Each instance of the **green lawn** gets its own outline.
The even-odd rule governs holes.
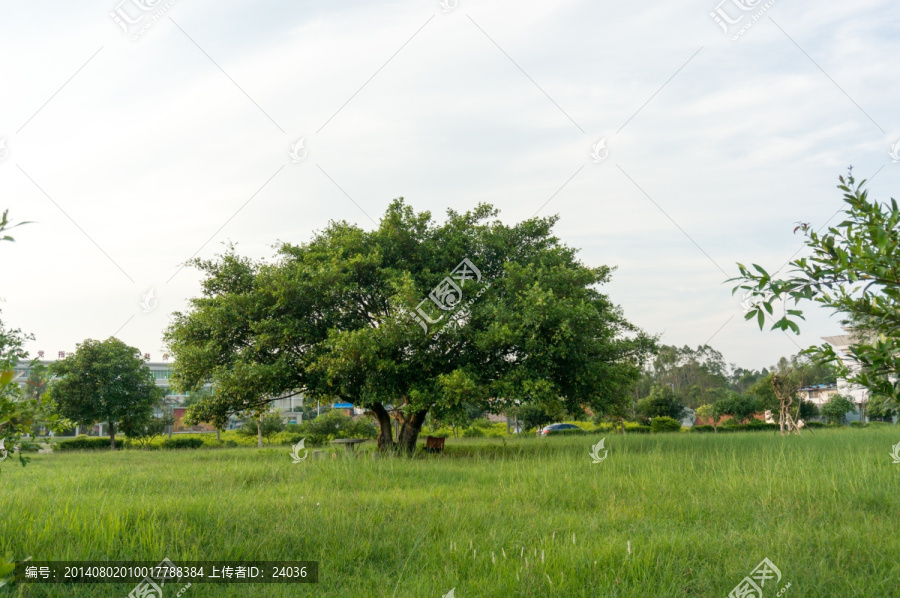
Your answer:
[[[353,458],[312,460],[293,465],[286,447],[39,454],[24,469],[10,459],[0,465],[0,553],[37,560],[318,560],[319,585],[193,585],[182,596],[441,597],[454,587],[456,598],[507,596],[613,597],[682,596],[723,597],[766,556],[782,571],[781,583],[764,587],[767,598],[791,582],[783,597],[900,597],[900,467],[887,455],[900,438],[900,426],[861,429],[821,430],[786,439],[769,432],[607,436],[608,459],[593,465],[587,451],[601,437],[447,440],[446,455],[413,459],[373,459],[370,452]],[[133,585],[19,586],[0,595],[43,596],[126,596]]]

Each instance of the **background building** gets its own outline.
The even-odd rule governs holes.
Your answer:
[[[163,389],[164,393],[162,404],[154,409],[154,416],[162,417],[166,411],[172,413],[175,420],[172,433],[213,432],[214,428],[206,423],[188,427],[182,423],[183,416],[191,401],[191,393],[179,393],[169,384],[172,373],[172,363],[165,359],[161,361],[149,361],[149,355],[145,354],[145,364],[151,372],[157,387]],[[297,396],[278,400],[272,403],[273,409],[280,411],[286,423],[302,423],[303,394]],[[15,366],[16,382],[22,387],[26,386],[32,367],[31,362],[25,362]],[[88,429],[78,425],[72,434],[104,435],[106,424],[97,424]],[[240,427],[240,419],[232,415],[225,429],[235,429]],[[56,360],[39,359],[37,363],[49,367]],[[59,352],[59,359],[65,358],[65,352]]]
[[[856,413],[848,413],[846,417],[848,422],[861,420],[864,406],[869,402],[869,391],[861,386],[852,384],[843,378],[837,378],[836,393],[851,400],[856,408]],[[844,334],[833,336],[821,337],[827,342],[833,346],[834,350],[840,357],[844,365],[848,367],[852,373],[856,373],[860,370],[860,366],[852,357],[849,351],[849,346],[857,340],[849,327],[842,327]]]

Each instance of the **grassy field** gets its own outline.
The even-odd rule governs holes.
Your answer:
[[[35,560],[318,560],[319,585],[192,585],[182,596],[442,597],[455,587],[455,598],[524,596],[597,597],[697,596],[724,597],[766,557],[783,573],[778,585],[766,584],[764,596],[772,596],[789,583],[783,597],[900,597],[900,467],[887,455],[900,438],[900,426],[862,429],[819,430],[786,440],[770,432],[607,436],[608,458],[594,465],[587,451],[599,437],[448,440],[445,455],[412,459],[374,459],[367,451],[355,458],[309,460],[293,465],[286,447],[39,454],[25,469],[10,460],[0,465],[0,553]],[[0,591],[0,596],[126,596],[134,584],[100,585],[23,585]]]

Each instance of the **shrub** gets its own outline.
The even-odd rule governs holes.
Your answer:
[[[272,436],[285,430],[285,424],[283,418],[278,412],[272,411],[264,413],[260,417],[248,416],[242,420],[242,426],[237,432],[247,436],[258,436],[260,433],[270,444]]]
[[[691,428],[691,432],[703,433],[716,431],[712,425],[696,425]]]
[[[811,418],[820,416],[820,410],[816,404],[811,401],[801,400],[799,408],[799,413],[798,418],[806,420]]]
[[[650,427],[652,433],[675,432],[680,431],[681,427],[680,422],[670,417],[662,416],[652,418]]]
[[[775,423],[769,423],[761,420],[751,419],[748,423],[738,426],[738,430],[751,431],[774,430],[779,430],[780,428],[779,424]]]
[[[562,436],[581,435],[586,433],[585,430],[579,428],[579,429],[550,430],[547,431],[547,436]]]
[[[110,450],[110,441],[108,437],[90,437],[82,435],[70,440],[60,441],[53,446],[55,450],[63,451],[84,450]],[[120,449],[127,443],[123,442],[116,442],[116,450]]]
[[[681,403],[674,391],[668,386],[654,386],[648,396],[638,401],[636,407],[639,414],[644,418],[651,418],[666,417],[677,420],[685,416],[686,410],[685,406]]]
[[[752,419],[747,423],[739,427],[746,429],[754,430],[752,429],[761,430],[775,430],[780,429],[779,424],[775,423],[770,423],[760,420],[756,419]]]
[[[492,424],[489,428],[485,429],[486,436],[493,438],[504,438],[508,436],[507,431],[507,424],[502,422],[498,422]],[[514,435],[514,430],[510,426],[510,432]]]
[[[588,431],[589,434],[603,434],[613,432],[615,428],[613,424],[604,422],[596,424],[592,430]]]
[[[596,426],[592,422],[586,421],[564,421],[564,423],[575,425],[582,429],[583,431],[590,432],[595,430]]]
[[[463,432],[463,437],[485,437],[485,432],[481,428],[475,427],[468,427]]]
[[[292,434],[302,432],[301,425],[294,423],[290,423],[285,425],[284,431]]]
[[[759,400],[751,395],[742,395],[732,391],[726,391],[725,396],[716,402],[714,408],[717,413],[723,415],[730,415],[738,424],[748,419],[752,418],[753,414],[759,411],[762,406]]]
[[[421,436],[425,437],[429,436],[443,438],[447,438],[453,436],[453,430],[449,428],[443,427],[438,428],[434,429],[423,427],[420,433]]]
[[[333,410],[301,424],[298,439],[305,437],[307,446],[321,446],[337,438],[374,438],[378,435],[374,423],[368,418],[355,420],[339,410]]]
[[[189,449],[202,447],[204,443],[202,439],[194,437],[182,438],[174,437],[165,439],[161,444],[162,448],[169,449]]]
[[[650,433],[651,429],[650,426],[640,424],[633,422],[626,422],[625,427],[626,433]]]
[[[855,407],[852,401],[846,397],[839,395],[834,395],[829,400],[821,409],[821,413],[830,424],[846,424],[846,414],[852,412],[856,411]]]
[[[866,425],[859,421],[853,421],[849,423],[851,427],[866,427]]]
[[[223,442],[223,446],[226,447],[232,448],[233,447],[237,447],[238,443],[233,440],[227,440]]]
[[[817,428],[815,429],[827,427],[826,426],[826,424],[822,422],[814,421],[809,421],[811,422],[806,422],[806,427],[811,428]]]
[[[23,441],[17,444],[17,452],[38,452],[41,448],[40,444],[26,441]],[[108,444],[108,438],[107,441]]]

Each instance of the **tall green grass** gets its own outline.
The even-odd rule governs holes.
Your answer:
[[[448,439],[444,455],[415,458],[372,458],[371,446],[355,458],[321,459],[292,464],[287,447],[148,451],[88,452],[36,455],[25,469],[6,461],[0,467],[0,553],[42,560],[318,560],[319,585],[193,585],[183,596],[441,597],[454,587],[456,598],[504,596],[615,597],[673,596],[723,597],[766,556],[780,568],[783,578],[767,597],[789,582],[785,597],[900,596],[900,464],[892,464],[888,452],[900,439],[900,427],[854,430],[819,430],[788,439],[773,433],[606,435],[607,459],[593,465],[587,451],[601,436],[506,439]],[[6,593],[19,596],[126,596],[133,584],[18,586]]]

